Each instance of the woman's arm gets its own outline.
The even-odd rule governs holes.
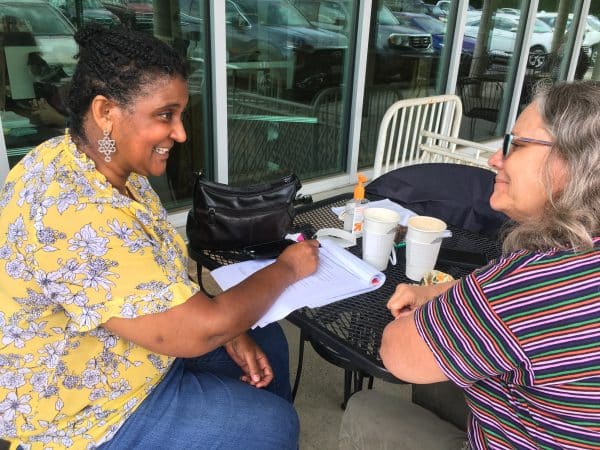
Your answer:
[[[443,283],[425,286],[410,284],[399,284],[387,305],[395,319],[384,330],[380,351],[380,355],[386,368],[398,378],[410,383],[429,383],[448,380],[436,361],[433,354],[417,330],[414,319],[414,310],[453,287],[459,281],[455,280]]]
[[[406,382],[423,384],[448,380],[440,368],[432,352],[418,332],[414,319],[414,311],[406,315],[398,317],[386,326],[383,333],[380,354],[385,367],[396,377]]]
[[[314,241],[306,241],[287,248],[276,262],[259,271],[239,284],[211,299],[199,292],[182,304],[160,313],[141,316],[133,319],[117,318],[113,317],[103,324],[106,329],[151,351],[161,354],[182,357],[190,357],[204,354],[224,344],[248,329],[262,316],[286,287],[314,272],[318,263],[318,243]]]

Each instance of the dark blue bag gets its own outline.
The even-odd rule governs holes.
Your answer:
[[[379,177],[366,186],[366,193],[371,196],[384,197],[396,202],[420,215],[426,215],[436,217],[452,225],[477,233],[494,236],[508,219],[504,214],[492,210],[488,203],[493,189],[495,173],[478,167],[445,163],[428,163],[408,166],[396,169]]]

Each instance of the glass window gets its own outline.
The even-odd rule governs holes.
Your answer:
[[[0,88],[1,115],[10,166],[14,165],[33,146],[50,137],[61,133],[65,125],[66,110],[63,101],[65,92],[75,64],[74,56],[77,51],[77,47],[73,39],[75,29],[59,10],[46,2],[4,3],[0,5],[0,31],[2,35],[2,49],[0,56],[3,59]]]
[[[471,58],[464,58],[461,62],[457,84],[457,91],[463,103],[463,119],[461,135],[469,139],[482,140],[501,135],[504,131],[512,97],[508,87],[513,80],[517,63],[513,56],[521,44],[518,40],[521,19],[519,8],[494,8],[493,2],[485,2],[482,9],[470,9],[465,28],[465,35],[475,40],[476,45]],[[546,69],[552,47],[553,35],[551,27],[539,18],[534,25],[531,39],[526,48],[528,52],[526,84],[522,104],[531,93],[530,84]],[[478,6],[472,2],[472,7]]]
[[[276,178],[293,171],[304,180],[345,170],[346,152],[343,147],[345,110],[349,95],[343,84],[347,75],[348,38],[353,10],[352,2],[343,5],[347,9],[339,9],[338,2],[313,0],[227,0],[226,46],[227,50],[229,181],[233,184],[245,184]],[[234,12],[244,20],[228,20]],[[330,19],[332,11],[337,11],[336,19]]]
[[[446,39],[447,23],[439,19],[440,8],[427,9],[428,14],[413,11],[422,11],[423,4],[415,5],[416,2],[387,3],[380,0],[373,2],[363,108],[359,161],[359,167],[370,167],[374,161],[379,124],[387,108],[396,101],[402,99],[428,96],[435,94],[438,77],[443,77],[439,72],[439,62],[443,52],[447,52]],[[467,53],[472,53],[474,43],[472,39],[466,39],[462,50]]]
[[[102,4],[99,0],[82,0],[83,9],[78,21],[73,0],[27,0],[0,4],[0,28],[2,47],[0,54],[2,65],[0,88],[1,116],[9,163],[11,168],[33,147],[45,140],[64,133],[66,112],[64,101],[76,61],[74,57],[78,49],[73,37],[76,28],[74,24],[92,21],[111,26],[126,18],[129,25],[148,32],[154,32],[187,56],[191,67],[189,107],[185,113],[188,141],[183,144],[177,144],[168,161],[166,175],[151,181],[167,209],[190,204],[194,171],[207,167],[205,145],[208,135],[203,130],[205,113],[204,56],[202,33],[204,3],[199,0],[188,0],[186,12],[171,11],[171,2],[167,0],[138,2],[114,0]],[[154,9],[160,13],[154,23]]]

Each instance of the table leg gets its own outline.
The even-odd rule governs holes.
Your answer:
[[[353,375],[353,371],[349,369],[345,369],[344,372],[344,386],[343,401],[341,405],[341,407],[344,411],[345,409],[348,401],[351,395],[351,388]]]
[[[298,359],[297,368],[296,372],[295,379],[292,391],[292,401],[294,401],[296,396],[297,391],[299,386],[300,378],[302,370],[304,346],[306,339],[304,332],[301,329],[299,340]]]

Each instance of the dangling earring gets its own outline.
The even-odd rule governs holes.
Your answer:
[[[110,139],[110,133],[106,128],[103,132],[103,138],[98,140],[98,151],[105,155],[104,159],[107,163],[111,162],[111,154],[116,152],[115,141],[112,139]]]

